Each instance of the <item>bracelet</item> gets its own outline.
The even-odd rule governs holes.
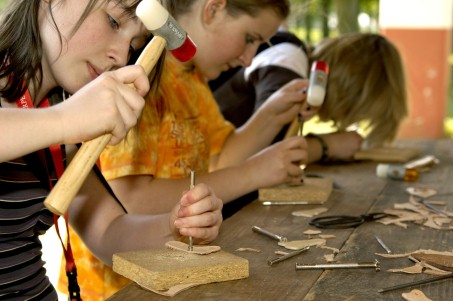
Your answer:
[[[317,135],[310,133],[305,137],[314,138],[318,140],[320,144],[322,149],[322,153],[321,157],[319,161],[321,162],[325,162],[329,161],[329,150],[327,145],[324,139],[321,137]]]

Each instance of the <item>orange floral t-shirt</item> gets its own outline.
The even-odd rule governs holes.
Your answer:
[[[101,156],[100,161],[101,170],[107,180],[133,175],[151,175],[156,178],[178,178],[187,177],[192,169],[199,174],[208,173],[210,156],[220,153],[226,139],[234,130],[233,125],[224,119],[212,94],[203,76],[195,70],[188,70],[171,56],[167,55],[157,95],[149,94],[137,129],[130,132],[127,138],[117,145],[113,146],[108,146]],[[86,256],[88,250],[77,236],[71,233],[71,242],[77,263],[78,280],[84,300],[99,300],[99,296],[106,297],[105,292],[111,293],[122,288],[126,283],[124,278],[114,273],[93,256]],[[77,261],[77,253],[85,257],[82,261]],[[66,276],[60,274],[60,279]]]

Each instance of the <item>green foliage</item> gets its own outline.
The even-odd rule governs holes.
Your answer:
[[[12,0],[0,0],[0,10],[2,10],[5,6],[6,8],[6,5]]]
[[[344,32],[355,31],[359,30],[357,18],[359,11],[368,14],[373,21],[377,23],[379,0],[290,0],[292,13],[288,21],[290,29],[299,28],[303,28],[306,30],[299,37],[310,43],[315,43],[325,37],[330,37],[335,36]]]

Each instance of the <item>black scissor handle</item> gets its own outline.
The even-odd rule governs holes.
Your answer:
[[[329,229],[340,229],[353,228],[358,226],[362,224],[366,221],[372,221],[386,217],[390,215],[385,213],[379,212],[375,212],[377,213],[372,213],[363,215],[355,216],[343,215],[331,216],[327,216],[315,218],[309,221],[309,224],[318,228]]]
[[[336,216],[328,216],[315,218],[309,221],[309,224],[318,228],[329,229],[343,229],[347,228],[356,227],[362,224],[365,220],[364,216],[355,216],[341,215]]]
[[[372,213],[364,215],[361,216],[364,218],[364,221],[372,221],[377,220],[386,217],[390,216],[389,215],[389,214],[381,212],[375,212],[377,213]]]

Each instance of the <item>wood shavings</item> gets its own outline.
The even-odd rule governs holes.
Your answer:
[[[429,254],[436,254],[440,255],[453,256],[453,252],[451,251],[438,251],[430,249],[420,249],[412,252],[402,253],[395,253],[391,254],[385,253],[375,253],[376,255],[387,258],[402,258],[412,256],[415,254],[422,254],[420,253]]]
[[[415,265],[408,267],[402,268],[398,268],[386,270],[389,272],[393,272],[395,273],[399,272],[409,274],[418,274],[423,273],[423,271],[424,267],[420,264],[422,263],[416,263]]]
[[[433,266],[444,270],[453,271],[453,255],[435,254],[419,253],[415,253],[411,255],[416,260],[425,262]]]
[[[253,252],[258,253],[262,252],[258,249],[246,247],[244,247],[236,249],[236,251],[241,252]]]
[[[434,217],[430,217],[423,223],[423,227],[424,226],[435,229],[442,230],[453,229],[453,227],[451,226],[442,226],[451,222],[451,218],[450,220],[449,218],[447,222],[445,222],[444,218],[439,218],[439,219]]]
[[[395,225],[407,229],[407,222],[410,222],[423,225],[423,226],[439,230],[449,230],[453,229],[453,226],[447,226],[447,224],[451,223],[452,219],[444,216],[438,213],[433,212],[420,203],[412,196],[410,196],[409,202],[403,203],[399,203],[394,205],[394,209],[385,209],[384,212],[393,216],[383,218],[377,221],[385,225]],[[445,213],[450,214],[449,211]]]
[[[426,187],[408,187],[405,191],[412,195],[418,196],[425,199],[435,195],[436,193],[437,195],[437,191],[434,189]]]
[[[339,253],[339,249],[337,248],[331,247],[324,245],[319,245],[321,246],[317,246],[322,249],[326,249],[331,250],[334,254],[338,254]]]
[[[303,233],[307,235],[316,235],[322,233],[322,231],[318,230],[314,230],[310,229],[303,232]]]
[[[379,253],[375,253],[376,255],[381,256],[387,258],[402,258],[406,257],[417,263],[415,265],[415,266],[397,269],[391,269],[387,271],[391,272],[399,272],[412,274],[417,273],[424,273],[434,275],[443,275],[451,273],[451,270],[453,270],[453,252],[449,251],[444,251],[426,250],[422,249],[410,253],[396,254]]]
[[[324,254],[324,259],[328,262],[334,262],[334,256],[336,255],[332,254],[326,254],[325,256]]]
[[[410,301],[433,301],[427,297],[423,292],[417,289],[415,289],[408,293],[402,293],[402,296],[405,300]]]
[[[308,217],[312,217],[320,214],[327,211],[328,209],[324,207],[319,207],[309,210],[301,210],[292,212],[292,215],[295,216]]]
[[[320,234],[319,237],[323,239],[329,239],[336,238],[336,236],[331,234]]]
[[[220,251],[222,249],[218,246],[204,246],[196,245],[198,246],[193,245],[193,251],[189,251],[188,248],[188,244],[178,241],[169,241],[164,245],[168,248],[175,250],[177,250],[189,253],[193,253],[201,255],[205,255]]]
[[[325,245],[326,241],[326,240],[317,238],[319,239],[298,240],[294,241],[288,241],[284,242],[282,241],[278,242],[278,245],[285,247],[286,249],[295,250],[299,250],[308,246],[310,247],[313,246]]]
[[[446,206],[446,203],[443,201],[429,200],[431,201],[425,201],[428,203],[432,205],[442,206]]]
[[[429,269],[424,270],[424,274],[432,275],[437,276],[439,276],[451,274],[451,272],[444,271],[437,269],[427,268]]]

